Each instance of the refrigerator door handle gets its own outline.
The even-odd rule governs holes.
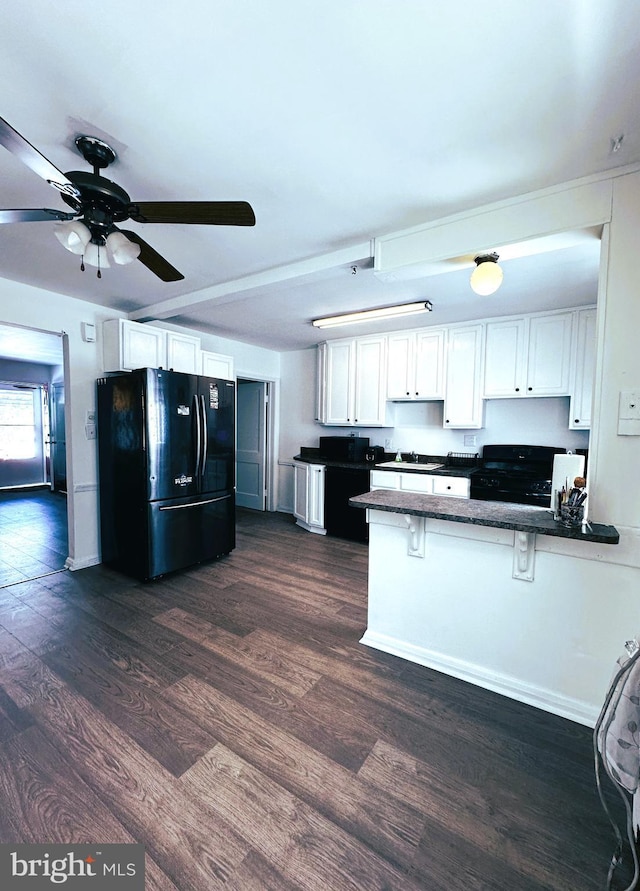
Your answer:
[[[194,402],[194,411],[196,427],[195,444],[195,475],[197,479],[200,474],[201,450],[201,418],[199,406],[198,396],[196,394],[193,398]]]
[[[196,501],[179,505],[160,506],[159,511],[167,511],[178,510],[202,506],[226,500],[232,497],[229,493],[226,495],[206,500]]]
[[[208,444],[208,424],[207,419],[205,399],[204,395],[200,395],[202,425],[202,463],[201,472],[204,477],[207,456]]]

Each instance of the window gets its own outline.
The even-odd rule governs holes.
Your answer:
[[[35,458],[37,453],[36,442],[36,420],[34,395],[36,391],[32,389],[18,389],[10,385],[0,385],[0,460],[22,460]]]

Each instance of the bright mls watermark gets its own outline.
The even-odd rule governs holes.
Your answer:
[[[0,887],[5,891],[39,891],[59,886],[78,891],[88,889],[92,891],[144,891],[145,885],[144,868],[144,846],[140,844],[47,844],[0,844]]]

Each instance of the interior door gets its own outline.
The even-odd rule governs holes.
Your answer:
[[[60,382],[52,385],[50,393],[50,440],[51,484],[53,491],[66,493],[67,485],[66,462],[65,398],[64,384]]]
[[[43,484],[45,480],[45,468],[42,405],[42,388],[38,385],[13,382],[0,383],[0,488]]]
[[[238,406],[237,441],[237,484],[236,501],[237,505],[263,511],[265,507],[266,430],[266,383],[262,381],[238,380],[237,395]]]

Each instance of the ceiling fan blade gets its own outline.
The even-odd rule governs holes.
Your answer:
[[[142,249],[137,259],[163,281],[168,282],[183,280],[185,276],[176,269],[137,234],[129,230],[117,230],[122,232],[129,240],[139,245]]]
[[[129,215],[133,220],[143,223],[178,223],[187,224],[251,226],[255,225],[255,214],[250,204],[243,201],[234,201],[228,202],[218,201],[216,202],[134,202],[129,207]]]
[[[75,218],[77,214],[51,209],[44,208],[42,209],[0,209],[0,224],[32,221],[71,220]]]
[[[78,190],[64,173],[63,173],[22,136],[6,121],[0,117],[0,143],[32,170],[60,192],[79,199],[80,195]]]

